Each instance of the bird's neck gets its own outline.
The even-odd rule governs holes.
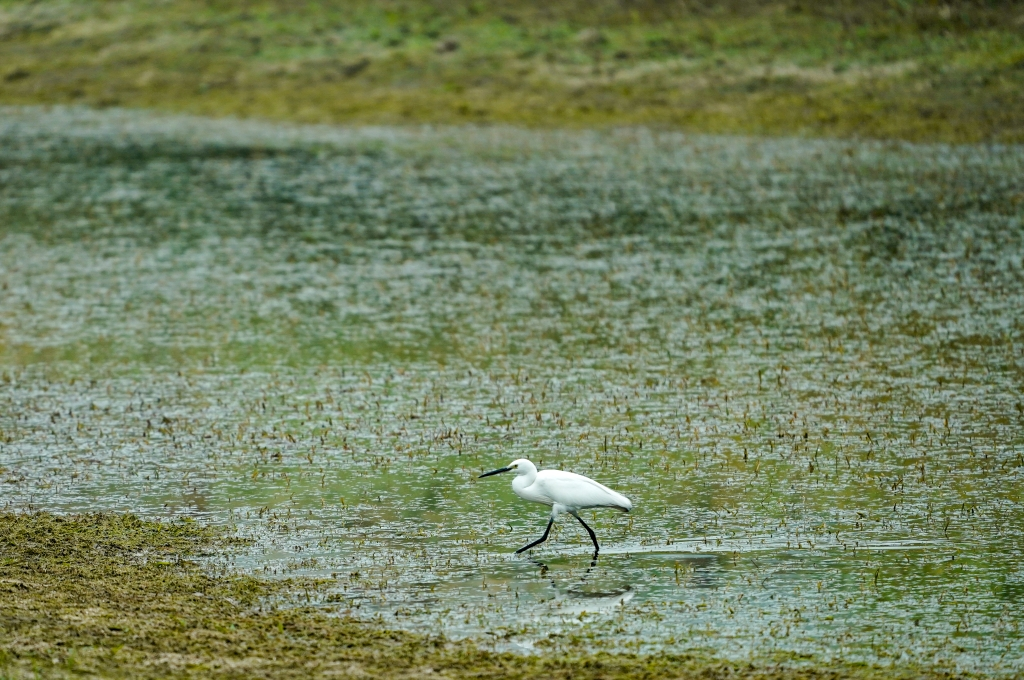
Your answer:
[[[513,478],[512,483],[514,489],[519,489],[531,486],[536,479],[537,475],[536,470],[531,470],[517,475]]]

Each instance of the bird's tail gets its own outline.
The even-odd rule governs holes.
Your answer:
[[[632,502],[625,496],[614,491],[615,495],[615,502],[604,507],[612,508],[627,513],[631,511],[633,506]]]

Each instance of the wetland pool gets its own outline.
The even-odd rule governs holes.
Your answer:
[[[1024,669],[1024,321],[1024,148],[699,136],[639,130],[548,132],[493,128],[332,128],[214,120],[114,110],[2,108],[0,123],[0,506],[61,512],[130,511],[151,518],[195,517],[255,539],[251,548],[209,557],[210,568],[334,580],[317,604],[325,609],[520,650],[560,646],[697,653],[726,658],[811,663],[919,664],[1011,676]],[[542,533],[547,511],[514,497],[507,477],[479,480],[475,476],[520,457],[591,476],[632,498],[634,513],[583,512],[603,542],[594,561],[585,532],[563,516],[549,541],[526,557],[512,552]]]

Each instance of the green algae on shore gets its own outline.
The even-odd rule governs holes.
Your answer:
[[[74,2],[9,0],[0,5],[0,103],[120,106],[216,116],[235,116],[312,123],[501,123],[539,127],[649,125],[708,132],[888,138],[953,142],[1018,142],[1024,139],[1024,71],[1021,9],[1013,2],[846,0],[824,2],[740,0],[692,2],[582,2],[578,0],[418,2],[349,0],[338,2]]]
[[[287,593],[318,591],[317,581],[262,580],[249,576],[208,573],[192,559],[231,538],[193,521],[145,522],[132,515],[100,514],[60,516],[47,513],[0,513],[0,678],[57,677],[288,677],[607,678],[749,678],[800,680],[804,678],[951,677],[905,668],[897,672],[864,666],[812,667],[735,665],[693,656],[662,655],[541,653],[530,655],[488,651],[470,643],[387,629],[372,622],[362,622],[306,606],[275,607],[273,600]]]

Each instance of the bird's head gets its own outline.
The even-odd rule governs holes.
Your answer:
[[[515,471],[517,475],[528,474],[531,472],[536,472],[536,468],[530,460],[526,459],[518,459],[511,462],[508,466],[482,474],[479,478],[495,475],[511,471]]]

